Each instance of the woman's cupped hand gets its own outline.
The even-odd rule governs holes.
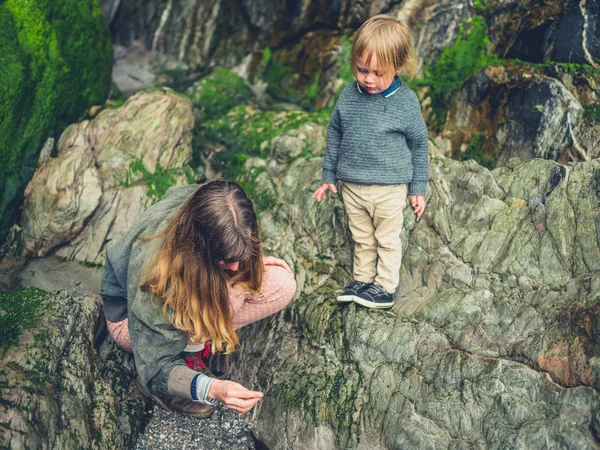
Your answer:
[[[224,405],[230,409],[240,413],[246,413],[250,411],[263,396],[263,393],[258,391],[251,391],[240,384],[232,381],[224,380],[215,380],[211,385],[211,386],[207,397],[220,400]]]

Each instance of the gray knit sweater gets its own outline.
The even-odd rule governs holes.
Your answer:
[[[327,146],[323,163],[323,182],[334,183],[339,180],[360,184],[378,185],[408,184],[409,195],[426,195],[428,181],[428,141],[427,128],[422,116],[420,105],[417,96],[406,84],[402,83],[396,92],[386,98],[381,93],[371,94],[361,89],[356,81],[345,88],[338,100],[330,119],[328,127]]]

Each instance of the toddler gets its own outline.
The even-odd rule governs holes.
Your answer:
[[[332,113],[328,126],[327,145],[323,163],[322,185],[312,195],[319,202],[325,198],[328,190],[337,193],[335,183],[339,180],[352,236],[355,242],[354,255],[354,281],[350,282],[338,298],[338,302],[354,302],[370,308],[387,309],[393,307],[393,295],[398,285],[402,254],[401,232],[403,221],[403,210],[408,194],[415,214],[419,217],[424,213],[428,178],[428,135],[417,96],[398,76],[405,70],[411,79],[416,73],[416,56],[410,29],[406,24],[383,14],[369,18],[360,28],[353,43],[351,54],[351,70],[356,80],[343,90]]]

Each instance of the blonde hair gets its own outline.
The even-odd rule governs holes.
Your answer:
[[[212,350],[230,353],[239,345],[239,339],[233,327],[229,293],[228,280],[243,285],[253,294],[257,294],[262,284],[264,269],[257,220],[252,203],[240,186],[233,182],[215,181],[202,186],[182,207],[165,228],[154,235],[140,238],[146,240],[163,236],[163,242],[149,260],[142,274],[147,277],[140,287],[145,292],[149,291],[163,303],[163,315],[165,320],[186,333],[196,342],[212,341]],[[239,270],[233,274],[219,265],[220,260],[228,263],[239,261]]]
[[[356,78],[357,66],[357,59],[365,55],[369,64],[372,54],[376,55],[379,69],[387,75],[394,74],[401,68],[406,72],[410,80],[414,78],[417,70],[417,59],[411,30],[405,22],[397,20],[387,15],[377,15],[367,20],[359,29],[352,46],[351,55],[351,72]]]

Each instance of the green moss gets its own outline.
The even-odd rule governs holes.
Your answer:
[[[596,122],[600,122],[600,104],[595,104],[592,106],[588,107],[584,107],[584,113],[583,115],[584,119],[588,120],[592,120]]]
[[[342,49],[340,57],[341,59],[341,68],[338,77],[348,83],[353,82],[354,78],[351,71],[351,55],[352,41],[348,37],[344,35],[341,39]]]
[[[250,87],[235,73],[227,69],[219,67],[215,67],[211,74],[203,78],[187,90],[185,94],[189,97],[200,112],[202,118],[207,118],[211,119],[222,115],[235,106],[246,103],[253,97],[253,93]]]
[[[263,53],[261,57],[261,61],[260,68],[262,70],[267,67],[269,63],[272,56],[272,52],[270,48],[271,47],[266,47],[263,51]]]
[[[475,0],[474,6],[479,15],[485,16],[488,14],[489,10],[489,6],[486,0]]]
[[[483,151],[483,147],[485,143],[485,139],[483,137],[481,132],[478,132],[474,137],[467,148],[463,153],[456,152],[452,157],[452,158],[459,161],[474,160],[479,164],[491,170],[494,168],[496,160],[487,157]]]
[[[429,116],[429,125],[438,133],[445,123],[446,111],[450,109],[453,96],[467,79],[487,66],[500,65],[500,60],[496,55],[487,53],[487,48],[490,41],[487,35],[487,23],[482,17],[474,17],[470,23],[461,26],[456,42],[451,46],[444,49],[435,65],[431,68],[426,65],[424,69],[424,78],[411,81],[409,85],[415,89],[426,85],[428,89],[426,96],[431,99],[431,112]]]
[[[312,122],[325,125],[329,118],[330,110],[325,109],[317,112],[311,113],[303,111],[278,111],[272,110],[264,111],[241,105],[229,111],[226,115],[214,120],[209,121],[204,124],[206,134],[211,138],[219,140],[228,146],[235,153],[242,152],[251,155],[259,155],[264,156],[265,149],[261,149],[261,144],[285,132],[299,128],[303,123]]]
[[[256,180],[258,176],[266,170],[264,167],[256,167],[247,172],[241,173],[235,179],[252,201],[254,206],[258,212],[272,210],[277,204],[276,198],[269,192],[265,190],[261,190],[257,189],[257,184]]]
[[[6,0],[0,4],[0,118],[0,216],[0,240],[5,236],[7,228],[14,220],[24,187],[35,171],[37,155],[44,141],[49,137],[56,137],[69,123],[78,119],[90,105],[103,103],[107,95],[111,74],[112,52],[110,34],[107,24],[95,0],[34,1],[18,0]]]
[[[185,175],[189,183],[195,183],[194,171],[189,167],[167,169],[158,164],[157,165],[154,173],[148,171],[141,160],[136,160],[129,165],[129,169],[123,177],[116,177],[116,186],[130,187],[141,182],[148,186],[147,194],[152,204],[162,199],[168,189],[177,184],[176,176]]]
[[[22,330],[34,328],[42,314],[41,305],[49,298],[50,294],[38,289],[32,288],[27,288],[5,293],[0,293],[0,350],[3,351],[17,343]]]

